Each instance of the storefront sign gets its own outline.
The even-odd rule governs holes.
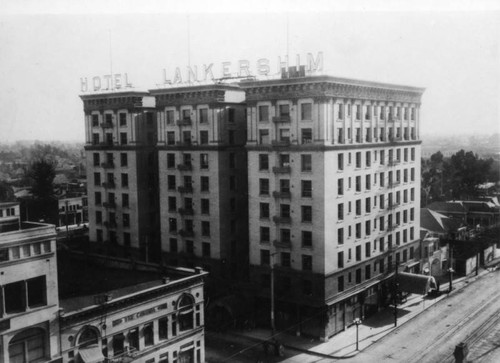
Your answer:
[[[81,88],[81,92],[94,91],[106,91],[119,89],[126,88],[131,88],[132,86],[128,79],[128,73],[122,74],[111,74],[100,76],[95,76],[89,79],[85,77],[80,78]]]
[[[201,81],[209,81],[218,78],[243,77],[250,76],[266,76],[281,73],[282,68],[287,68],[292,65],[289,61],[288,56],[283,57],[285,58],[278,57],[275,66],[276,72],[272,72],[272,65],[269,59],[264,58],[258,59],[254,65],[249,60],[240,60],[234,64],[230,62],[222,62],[218,67],[214,67],[214,63],[205,64],[201,67],[193,66],[187,66],[185,72],[182,72],[180,67],[176,67],[173,73],[168,73],[166,69],[163,70],[163,84],[174,84],[189,83]],[[311,74],[323,71],[323,53],[319,51],[315,59],[312,53],[307,53],[306,71]],[[296,55],[295,67],[300,68],[301,64],[300,55]],[[213,75],[215,71],[218,76]]]
[[[169,304],[165,303],[151,308],[129,315],[112,321],[112,326],[114,327],[123,323],[129,322],[147,315],[149,315],[159,311],[164,310],[168,308],[168,305]]]

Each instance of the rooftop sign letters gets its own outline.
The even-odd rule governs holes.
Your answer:
[[[114,327],[123,323],[138,319],[144,316],[152,314],[159,311],[164,310],[168,308],[168,304],[164,302],[164,304],[159,305],[130,315],[122,317],[112,321],[112,326]]]
[[[127,72],[123,74],[111,74],[100,76],[95,76],[89,79],[85,77],[80,78],[81,92],[94,91],[105,91],[116,90],[126,88],[131,88],[133,84],[129,83]]]
[[[214,63],[205,64],[201,67],[193,66],[186,67],[186,71],[182,72],[180,67],[176,67],[172,74],[167,73],[166,69],[163,70],[163,84],[174,84],[189,83],[201,81],[207,81],[214,80],[218,78],[244,77],[253,76],[269,76],[277,74],[281,74],[282,69],[290,67],[288,56],[283,57],[285,58],[278,57],[275,66],[276,72],[272,72],[272,65],[269,59],[265,58],[258,59],[254,65],[249,60],[239,60],[235,65],[228,61],[221,63],[218,67],[214,67]],[[306,71],[310,74],[314,74],[323,70],[323,53],[319,51],[315,59],[312,53],[307,53]],[[296,65],[298,69],[301,65],[300,55],[296,55]],[[213,74],[217,72],[218,77]]]

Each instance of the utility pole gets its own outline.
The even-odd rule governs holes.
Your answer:
[[[271,301],[271,333],[274,338],[275,332],[275,311],[274,290],[274,254],[276,253],[270,253],[270,277],[271,297],[270,295]]]
[[[65,216],[66,234],[66,239],[68,242],[69,238],[69,234],[68,219],[68,200],[66,200],[65,203]]]
[[[398,264],[399,263],[395,262],[395,271],[394,290],[394,327],[397,327],[397,316],[398,314],[397,309],[397,305],[398,285]]]

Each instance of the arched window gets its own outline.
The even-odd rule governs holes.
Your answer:
[[[194,323],[194,298],[190,295],[184,294],[180,299],[178,305],[178,314],[179,330],[181,331],[191,329],[193,329]]]
[[[83,348],[92,345],[98,345],[99,335],[98,331],[95,328],[87,326],[82,329],[82,330],[79,336],[77,344],[80,348]]]
[[[23,331],[14,336],[9,345],[9,362],[14,363],[42,362],[46,360],[46,335],[44,330],[40,328],[32,328]]]

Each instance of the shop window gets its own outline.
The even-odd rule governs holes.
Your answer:
[[[160,340],[164,340],[168,339],[168,317],[166,317],[158,320],[159,334],[159,338]]]
[[[40,362],[45,361],[46,355],[46,335],[43,329],[37,328],[30,328],[15,335],[9,344],[9,361],[17,363]]]
[[[113,354],[115,356],[123,353],[124,351],[124,345],[125,337],[123,333],[119,333],[121,334],[114,335],[112,340]]]

